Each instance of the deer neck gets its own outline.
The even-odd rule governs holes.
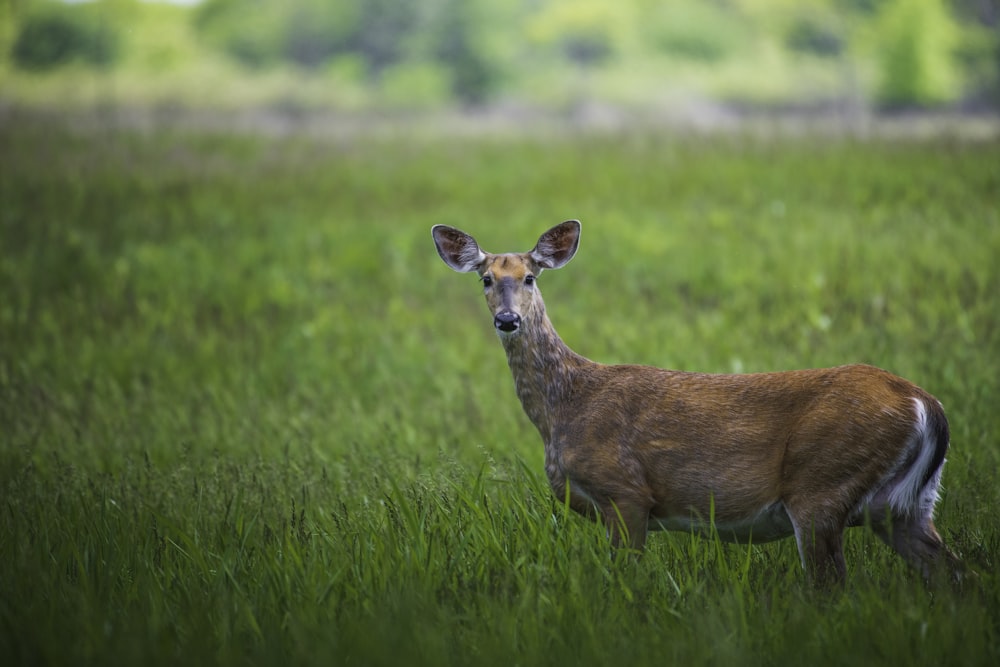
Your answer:
[[[539,304],[524,322],[520,332],[514,336],[501,338],[513,376],[517,394],[527,415],[539,431],[546,445],[550,442],[555,418],[561,406],[565,404],[571,391],[576,371],[586,365],[593,363],[571,350],[561,339],[548,318],[543,305]]]

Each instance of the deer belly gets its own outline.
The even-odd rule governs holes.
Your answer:
[[[779,502],[763,507],[741,519],[717,520],[713,524],[707,519],[693,514],[686,516],[650,517],[649,530],[666,530],[698,533],[707,537],[716,531],[721,541],[761,543],[784,538],[794,534],[793,525],[783,504]]]

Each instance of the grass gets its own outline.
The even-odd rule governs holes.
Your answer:
[[[997,582],[1000,361],[1000,151],[997,144],[949,139],[901,141],[644,134],[479,137],[250,135],[186,130],[132,131],[10,114],[0,128],[0,654],[5,664],[498,664],[996,664],[1000,658],[1000,586]],[[941,397],[951,418],[953,439],[938,516],[944,537],[982,576],[963,592],[924,585],[866,530],[847,535],[850,582],[842,594],[822,595],[806,586],[792,541],[746,548],[676,533],[654,535],[642,560],[613,557],[600,527],[573,515],[546,489],[539,438],[523,415],[474,278],[454,274],[436,257],[428,229],[440,221],[472,232],[488,251],[526,250],[546,227],[571,216],[584,220],[581,253],[570,266],[540,278],[552,319],[570,346],[591,358],[710,371],[749,371],[870,362],[904,375]]]

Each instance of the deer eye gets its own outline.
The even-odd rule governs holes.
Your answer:
[[[527,274],[529,275],[526,275],[524,281],[526,285],[530,286],[534,284],[535,280],[535,276],[531,274]]]
[[[484,275],[481,280],[482,280],[483,286],[487,288],[491,286],[493,282],[493,281],[492,277],[488,275]]]

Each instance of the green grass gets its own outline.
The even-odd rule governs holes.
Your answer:
[[[1000,663],[1000,585],[997,580],[1000,437],[1000,147],[993,143],[619,134],[464,138],[438,136],[272,137],[176,130],[128,131],[8,115],[0,126],[0,657],[4,664],[637,664],[994,665]],[[982,576],[962,592],[924,585],[866,530],[851,531],[846,543],[851,580],[843,594],[817,594],[806,585],[792,541],[745,548],[681,534],[654,534],[641,561],[612,556],[600,527],[568,513],[543,480],[541,442],[522,413],[475,279],[450,272],[433,251],[429,226],[444,222],[472,232],[488,251],[526,250],[547,227],[571,216],[584,221],[581,253],[570,266],[539,279],[554,323],[572,348],[592,358],[709,371],[757,371],[868,361],[906,376],[942,398],[951,420],[953,440],[938,515],[944,537]]]

